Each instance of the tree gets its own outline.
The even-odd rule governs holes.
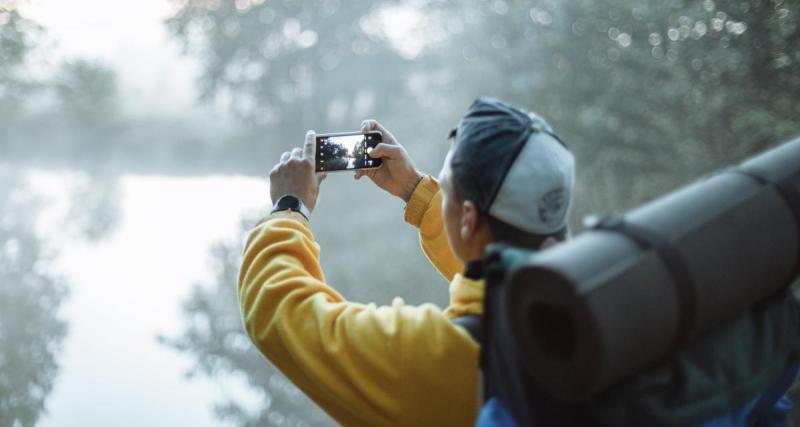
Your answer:
[[[70,122],[83,128],[100,128],[114,123],[117,118],[119,107],[117,76],[115,71],[95,62],[82,59],[62,63],[60,72],[56,75],[53,86],[58,102],[58,108],[67,118]]]
[[[33,426],[45,411],[47,398],[51,392],[58,369],[57,359],[66,330],[66,324],[60,317],[58,311],[66,295],[66,286],[48,271],[49,255],[43,242],[33,231],[38,209],[35,202],[26,198],[24,183],[12,173],[0,168],[0,198],[5,204],[0,216],[0,426]]]
[[[459,75],[444,90],[453,94],[463,81],[476,82],[475,92],[492,94],[530,108],[548,118],[577,155],[579,171],[576,217],[595,209],[622,211],[723,165],[738,161],[800,132],[796,99],[800,90],[800,63],[796,47],[800,42],[797,21],[800,10],[797,2],[770,1],[720,2],[650,1],[572,2],[539,1],[535,3],[499,0],[491,2],[427,3],[426,15],[441,16],[459,31],[431,55],[435,68]],[[629,176],[648,177],[630,181]]]
[[[71,219],[67,229],[78,237],[92,242],[96,242],[106,238],[116,230],[122,214],[120,205],[121,193],[119,176],[97,174],[85,174],[79,182],[70,193],[70,210],[67,216]]]
[[[14,120],[20,114],[25,96],[38,86],[24,74],[24,68],[31,52],[35,48],[42,29],[38,25],[22,17],[16,9],[16,1],[0,1],[0,129]]]
[[[282,425],[303,425],[314,426],[331,425],[332,421],[270,364],[252,344],[241,325],[235,283],[241,260],[242,246],[237,243],[224,243],[220,242],[211,249],[215,274],[212,284],[196,284],[192,295],[185,301],[183,310],[188,325],[179,338],[161,337],[160,342],[179,351],[190,354],[196,359],[196,366],[188,373],[189,377],[200,374],[212,377],[244,372],[251,387],[262,395],[264,404],[258,413],[252,414],[235,401],[221,402],[215,406],[215,412],[220,419],[243,426]]]
[[[485,93],[531,108],[549,119],[578,155],[581,182],[593,183],[590,191],[580,192],[578,214],[597,209],[623,210],[722,165],[737,161],[799,133],[797,97],[800,86],[798,3],[779,0],[753,0],[744,2],[615,0],[608,2],[542,0],[535,3],[503,0],[458,2],[404,1],[317,7],[308,2],[186,1],[170,23],[175,35],[206,62],[203,81],[208,97],[228,91],[235,97],[253,98],[246,104],[295,112],[276,116],[268,133],[281,141],[303,131],[284,124],[301,122],[312,128],[340,124],[325,113],[337,110],[337,95],[353,94],[366,87],[379,99],[390,98],[389,107],[381,103],[369,113],[384,117],[403,117],[397,133],[424,135],[407,144],[413,155],[417,145],[429,148],[446,126],[451,126],[473,97]],[[417,9],[420,26],[438,31],[417,33],[427,46],[411,60],[392,46],[392,39],[378,30],[405,8]],[[380,79],[357,71],[384,63],[391,66]],[[301,33],[317,35],[310,47],[298,47]],[[281,89],[289,87],[303,96],[280,98]],[[323,58],[334,57],[343,65],[329,70]],[[353,48],[361,40],[370,45],[366,55]],[[647,174],[648,180],[627,181],[630,175]]]
[[[233,112],[253,123],[271,125],[289,120],[321,126],[328,124],[338,125],[353,106],[357,111],[360,98],[375,96],[368,93],[391,83],[402,70],[406,62],[385,45],[369,37],[362,30],[363,18],[383,3],[361,1],[351,2],[325,1],[320,4],[313,2],[266,2],[259,0],[218,1],[192,0],[179,3],[177,14],[166,22],[176,38],[184,43],[187,51],[196,54],[204,63],[201,84],[205,98],[227,97]],[[389,105],[375,105],[377,110]]]
[[[175,1],[178,11],[166,23],[176,39],[184,44],[186,52],[201,60],[203,64],[200,82],[204,100],[227,103],[234,114],[253,129],[247,141],[238,147],[252,159],[277,158],[289,142],[302,137],[306,130],[331,131],[357,128],[361,120],[370,117],[404,117],[408,120],[396,120],[393,130],[402,136],[406,129],[418,133],[441,126],[438,115],[425,116],[406,78],[419,68],[413,58],[401,55],[387,40],[381,29],[382,21],[375,22],[375,15],[399,2],[386,0],[378,2],[326,0],[322,2],[298,1],[267,2],[259,0],[219,1],[191,0]],[[444,141],[445,130],[430,133],[443,136],[438,141]]]

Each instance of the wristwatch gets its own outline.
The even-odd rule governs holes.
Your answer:
[[[310,220],[310,212],[306,206],[296,197],[291,195],[286,195],[281,197],[274,206],[272,213],[278,212],[280,211],[289,210],[300,213],[302,215],[308,220]]]

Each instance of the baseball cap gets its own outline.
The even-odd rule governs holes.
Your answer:
[[[454,179],[462,193],[481,210],[496,219],[516,228],[533,234],[546,235],[556,235],[565,233],[575,180],[575,158],[545,120],[535,114],[488,97],[480,97],[474,101],[462,118],[454,132],[455,142],[450,164]]]

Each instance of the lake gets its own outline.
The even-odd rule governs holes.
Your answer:
[[[195,284],[209,282],[212,273],[209,267],[209,248],[217,241],[243,237],[239,227],[241,214],[258,212],[269,204],[268,187],[265,179],[220,176],[181,178],[150,176],[124,175],[119,178],[119,221],[109,235],[96,242],[64,235],[65,216],[69,214],[63,193],[82,176],[78,174],[31,171],[27,174],[33,190],[48,201],[38,229],[59,249],[52,269],[67,281],[71,293],[63,307],[62,316],[68,323],[69,332],[65,338],[54,389],[47,403],[48,413],[41,421],[42,426],[108,426],[176,425],[210,426],[222,425],[212,412],[214,403],[223,400],[234,400],[257,411],[264,398],[246,386],[245,379],[234,376],[211,380],[199,376],[189,380],[183,374],[192,366],[193,360],[157,342],[157,335],[176,336],[184,326],[181,306]]]

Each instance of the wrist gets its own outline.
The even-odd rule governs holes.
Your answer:
[[[272,213],[290,210],[299,213],[308,220],[310,220],[311,211],[301,199],[291,194],[287,194],[279,198],[277,202],[273,205]]]
[[[408,186],[407,184],[406,189],[401,198],[403,199],[405,203],[408,203],[410,199],[420,182],[424,179],[425,175],[418,171],[415,171],[416,174],[414,178],[408,182]]]

